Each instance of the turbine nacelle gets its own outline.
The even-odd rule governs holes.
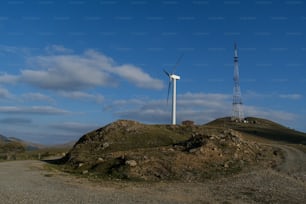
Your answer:
[[[171,79],[180,80],[180,76],[173,74],[172,74],[169,76]]]

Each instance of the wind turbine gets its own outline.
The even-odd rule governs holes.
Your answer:
[[[180,80],[180,76],[174,74],[175,70],[183,56],[183,53],[178,59],[173,69],[173,70],[172,74],[171,74],[165,70],[164,69],[165,74],[169,77],[169,82],[168,89],[167,102],[168,104],[169,97],[171,86],[171,84],[173,84],[172,87],[173,87],[172,92],[172,125],[176,125],[176,81],[179,80]]]

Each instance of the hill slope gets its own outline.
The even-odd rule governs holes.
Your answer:
[[[187,139],[182,128],[175,127],[171,126],[155,125],[145,125],[135,121],[121,120],[116,122],[115,122],[96,130],[89,133],[80,138],[70,153],[70,159],[77,160],[86,160],[93,155],[98,155],[118,151],[127,151],[132,149],[143,148],[148,148],[164,146],[170,145]],[[179,131],[172,131],[176,129]]]
[[[0,135],[0,159],[10,159],[10,155],[15,155],[16,153],[20,153],[25,151],[25,147],[19,142],[11,139],[2,135]]]
[[[6,142],[10,141],[9,138],[0,134],[0,142]]]
[[[279,162],[281,154],[277,148],[260,145],[254,142],[246,141],[243,139],[240,132],[227,128],[221,127],[215,124],[199,126],[191,125],[187,126],[183,125],[174,126],[170,125],[146,125],[134,121],[120,120],[84,135],[74,146],[68,154],[62,160],[65,164],[66,170],[71,172],[92,175],[107,178],[114,178],[140,180],[177,180],[200,181],[204,179],[235,173],[255,165],[268,166],[272,166]]]
[[[274,122],[264,119],[259,118],[251,117],[246,118],[247,123],[238,123],[230,119],[230,117],[226,117],[224,118],[220,118],[206,124],[207,126],[218,127],[230,128],[241,132],[271,140],[278,141],[301,144],[306,144],[306,133],[300,132],[286,127]]]

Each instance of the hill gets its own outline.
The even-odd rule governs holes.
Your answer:
[[[18,138],[12,137],[8,137],[0,134],[0,142],[4,144],[5,143],[14,143],[22,145],[26,151],[37,150],[43,148],[47,147],[46,146],[39,144],[34,143],[22,140]]]
[[[10,141],[9,138],[0,134],[0,142],[6,142]]]
[[[0,136],[0,160],[29,160],[36,159],[41,160],[51,158],[59,158],[66,154],[73,146],[76,142],[71,142],[63,144],[51,145],[44,145],[26,141],[13,137],[8,137],[1,135]]]
[[[148,181],[169,180],[199,181],[240,172],[254,166],[269,167],[275,166],[281,159],[282,155],[279,149],[269,146],[259,144],[255,142],[244,140],[243,133],[231,128],[225,128],[218,120],[206,125],[146,125],[134,121],[120,120],[82,136],[70,151],[61,161],[65,170],[70,172],[88,175],[96,177],[135,180],[144,180]]]
[[[230,117],[226,117],[224,118],[220,118],[206,124],[207,126],[218,127],[230,128],[238,131],[244,133],[258,137],[267,139],[275,141],[281,141],[291,143],[302,144],[306,144],[306,133],[301,132],[291,129],[279,124],[269,120],[259,118],[251,117],[245,118],[246,122],[244,123],[232,121]]]
[[[16,154],[20,153],[25,151],[25,147],[20,142],[13,140],[5,136],[1,135],[0,136],[0,160],[3,159],[11,159],[11,157],[15,157]]]

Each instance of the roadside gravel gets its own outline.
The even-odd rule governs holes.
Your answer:
[[[44,163],[39,161],[22,161],[4,162],[0,163],[0,203],[10,204],[27,203],[35,204],[46,203],[71,203],[75,204],[80,203],[151,203],[306,203],[306,154],[303,152],[293,147],[282,145],[276,145],[285,152],[285,159],[283,163],[275,169],[259,169],[246,172],[234,176],[216,180],[212,180],[202,183],[179,183],[175,182],[145,183],[112,182],[94,183],[58,172],[43,170]]]

